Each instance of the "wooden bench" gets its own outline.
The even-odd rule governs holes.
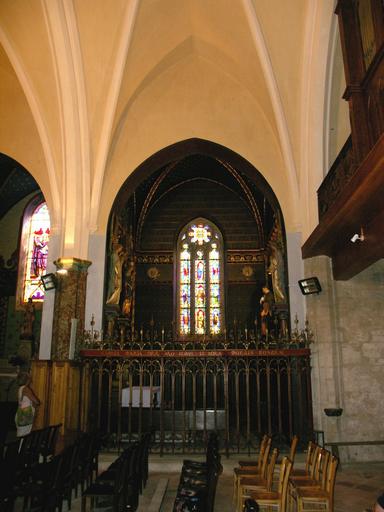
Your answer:
[[[341,469],[341,463],[339,453],[339,447],[346,446],[359,446],[384,445],[384,440],[375,440],[373,441],[351,441],[329,442],[325,442],[325,446],[330,448],[331,451],[334,456],[338,457],[339,461],[339,469]]]

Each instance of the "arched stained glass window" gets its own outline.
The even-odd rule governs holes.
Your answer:
[[[41,276],[46,274],[48,252],[50,232],[50,218],[47,206],[45,202],[39,204],[31,211],[26,210],[24,221],[22,237],[22,246],[19,264],[24,270],[22,277],[22,297],[21,302],[26,303],[30,298],[35,302],[42,302],[44,299],[44,289],[41,280]]]
[[[215,225],[205,219],[199,218],[189,223],[180,233],[178,241],[177,275],[178,297],[178,328],[180,335],[216,335],[221,333],[223,329],[223,313],[224,309],[223,290],[223,247],[221,234]]]

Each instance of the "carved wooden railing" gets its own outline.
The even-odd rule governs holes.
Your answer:
[[[350,180],[357,168],[354,161],[351,135],[347,140],[323,181],[317,192],[318,196],[318,202],[319,218],[321,218],[335,201],[342,191],[348,181]]]

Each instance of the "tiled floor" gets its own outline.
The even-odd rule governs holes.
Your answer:
[[[372,505],[376,498],[382,491],[384,487],[384,462],[382,463],[365,463],[344,465],[341,471],[337,475],[335,493],[335,503],[334,512],[363,512],[367,507]],[[233,469],[237,463],[238,457],[222,460],[224,470],[219,479],[215,503],[215,512],[234,512],[235,508],[232,503],[233,481]],[[162,512],[171,512],[176,491],[181,464],[176,465],[174,459],[167,457],[160,461],[159,459],[151,461],[151,473],[155,479],[166,473],[170,480],[167,492],[162,507]],[[144,505],[139,512],[144,512],[146,509]],[[303,463],[298,462],[297,467],[304,466]]]
[[[382,463],[364,463],[344,464],[342,470],[336,475],[335,504],[334,512],[362,512],[375,501],[376,497],[381,493],[384,487],[384,462]],[[152,499],[160,479],[168,478],[168,485],[161,508],[161,512],[172,512],[182,462],[181,458],[169,455],[162,457],[155,455],[150,455],[150,474],[146,489],[141,497],[138,512],[149,512]],[[238,456],[227,459],[223,457],[223,474],[220,476],[216,495],[215,506],[215,512],[235,512],[232,502],[233,480],[233,469],[237,464]],[[115,456],[111,454],[101,454],[101,469],[106,468]],[[80,500],[78,499],[73,503],[72,512],[80,512]],[[296,464],[298,468],[303,466],[304,455],[298,454]]]

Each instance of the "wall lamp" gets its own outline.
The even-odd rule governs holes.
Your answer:
[[[45,291],[51,290],[56,288],[56,278],[55,274],[51,273],[49,273],[42,276],[41,275],[41,280]]]
[[[299,286],[301,291],[303,295],[307,295],[316,293],[320,293],[322,289],[318,278],[316,277],[311,277],[298,281]]]
[[[356,233],[350,239],[352,243],[355,243],[357,241],[361,241],[361,242],[365,240],[363,229],[361,228],[360,234]]]

